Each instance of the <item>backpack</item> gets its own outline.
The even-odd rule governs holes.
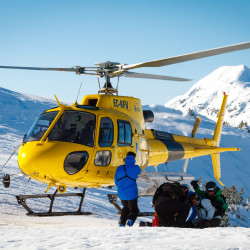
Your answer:
[[[211,202],[212,206],[214,206],[216,210],[215,215],[215,216],[219,215],[223,216],[225,214],[225,210],[221,207],[223,206],[223,202],[221,201],[216,200],[216,196],[211,197],[207,196],[206,198],[208,198]],[[226,204],[226,197],[223,194],[219,195],[219,196],[223,198],[223,199]]]
[[[169,199],[170,200],[179,200],[182,194],[182,190],[181,186],[179,182],[175,182],[169,183],[171,182],[167,182],[165,183],[164,183],[158,187],[153,197],[152,204],[153,202],[153,206],[154,205],[159,196],[163,196]]]

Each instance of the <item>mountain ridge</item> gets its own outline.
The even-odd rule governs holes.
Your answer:
[[[21,130],[23,133],[27,133],[33,123],[38,115],[45,110],[57,105],[56,102],[50,99],[17,92],[0,87],[0,120],[2,125],[15,129]]]
[[[193,85],[187,93],[176,97],[168,102],[163,106],[180,110],[185,114],[186,114],[192,111],[196,114],[201,114],[215,121],[217,120],[217,118],[222,100],[223,93],[225,93],[229,96],[228,99],[225,117],[224,121],[228,124],[234,127],[238,127],[241,121],[247,124],[246,126],[249,130],[250,120],[250,96],[250,69],[244,65],[237,66],[224,66],[217,69]]]

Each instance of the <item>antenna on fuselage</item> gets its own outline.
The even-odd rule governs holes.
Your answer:
[[[77,102],[81,88],[82,84],[82,82],[81,82],[77,96],[75,104],[76,102],[77,104]]]

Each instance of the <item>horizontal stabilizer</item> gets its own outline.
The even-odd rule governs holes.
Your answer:
[[[196,153],[200,155],[207,155],[216,153],[220,153],[230,151],[238,151],[242,149],[238,148],[214,148],[208,147],[210,148],[204,148],[194,149],[194,154]]]

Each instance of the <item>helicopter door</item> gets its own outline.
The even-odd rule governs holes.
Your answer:
[[[111,118],[107,117],[101,117],[99,121],[100,121],[99,131],[98,144],[97,150],[95,155],[94,164],[96,166],[109,166],[111,162],[112,158],[112,154],[114,150],[112,144],[113,146],[114,138],[114,124]]]
[[[118,119],[117,122],[118,132],[117,137],[118,153],[118,157],[121,159],[123,159],[128,151],[131,151],[132,145],[132,130],[130,122],[126,120],[120,119]]]

